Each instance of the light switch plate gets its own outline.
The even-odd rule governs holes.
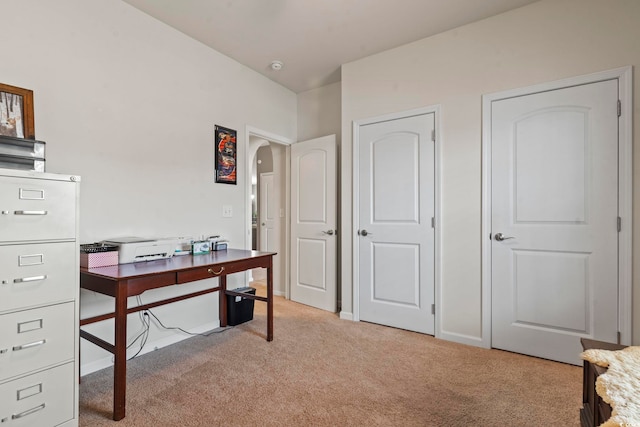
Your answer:
[[[223,205],[222,210],[222,216],[225,217],[232,217],[233,215],[233,209],[231,205]]]

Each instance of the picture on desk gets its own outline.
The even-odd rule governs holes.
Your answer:
[[[217,125],[215,125],[216,150],[215,173],[215,182],[219,183],[236,184],[236,148],[237,144],[236,135],[236,131],[234,130]]]
[[[0,84],[0,135],[15,137],[20,138],[35,139],[33,113],[33,91],[4,84]]]

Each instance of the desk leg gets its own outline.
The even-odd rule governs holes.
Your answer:
[[[126,392],[126,340],[127,318],[127,282],[118,282],[115,300],[115,323],[114,384],[114,393],[113,420],[118,421],[125,417]]]
[[[273,272],[272,265],[273,257],[270,257],[269,265],[267,268],[267,341],[273,341]]]
[[[219,285],[220,289],[219,294],[219,313],[220,327],[227,327],[227,309],[226,286],[226,275],[221,275],[223,276],[219,276]]]

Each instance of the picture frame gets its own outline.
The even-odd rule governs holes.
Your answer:
[[[0,135],[8,136],[27,139],[35,139],[34,112],[33,91],[31,90],[0,83]]]
[[[215,125],[215,183],[237,184],[237,132],[232,129],[217,125]]]

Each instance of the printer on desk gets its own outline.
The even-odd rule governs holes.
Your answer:
[[[118,263],[121,264],[169,258],[173,256],[176,248],[177,239],[166,239],[168,238],[155,239],[135,237],[122,237],[103,241],[102,243],[112,245],[118,246]]]

